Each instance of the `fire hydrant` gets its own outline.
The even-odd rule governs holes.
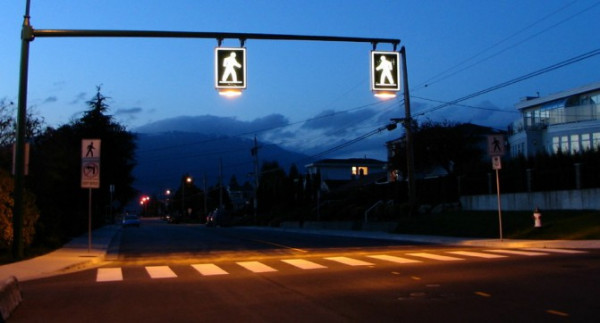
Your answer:
[[[534,228],[538,228],[542,227],[541,218],[541,213],[537,206],[533,213],[534,223]]]

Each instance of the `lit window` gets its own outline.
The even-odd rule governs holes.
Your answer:
[[[352,175],[368,175],[368,167],[358,166],[353,166],[352,169]]]

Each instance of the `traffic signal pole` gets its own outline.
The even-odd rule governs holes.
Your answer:
[[[37,37],[115,37],[146,38],[212,38],[217,40],[219,44],[225,39],[239,39],[242,45],[247,39],[271,40],[314,41],[371,43],[375,48],[378,43],[391,44],[395,51],[400,39],[326,36],[271,34],[244,33],[198,32],[174,31],[105,30],[86,30],[34,29],[30,24],[30,0],[27,0],[24,20],[21,37],[22,41],[20,70],[19,93],[15,166],[15,182],[13,216],[13,226],[14,230],[13,241],[13,256],[19,259],[23,257],[23,209],[25,157],[26,110],[27,98],[28,71],[29,51],[29,44]],[[405,90],[405,97],[408,91]]]

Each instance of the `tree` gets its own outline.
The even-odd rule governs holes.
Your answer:
[[[5,170],[0,170],[0,248],[10,249],[13,241],[13,208],[14,202],[12,197],[12,193],[14,189],[14,181]],[[35,197],[30,193],[25,191],[24,201],[23,234],[24,246],[27,247],[34,241],[36,230],[35,226],[39,216],[39,212],[35,206]]]
[[[61,239],[86,232],[87,226],[88,191],[80,189],[81,167],[81,139],[101,139],[101,157],[100,188],[92,190],[93,227],[97,227],[105,223],[105,217],[113,207],[119,211],[138,194],[132,186],[133,180],[132,171],[135,166],[134,152],[136,147],[134,135],[126,130],[123,126],[113,121],[112,116],[108,115],[108,98],[103,95],[98,86],[96,95],[87,103],[89,108],[80,119],[55,129],[49,128],[40,135],[36,137],[32,144],[30,167],[30,183],[38,197],[38,204],[42,212],[40,219],[48,235],[47,239]],[[114,185],[113,205],[110,204],[109,185]]]

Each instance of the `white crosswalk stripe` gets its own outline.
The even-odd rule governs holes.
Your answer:
[[[152,279],[174,278],[178,277],[177,276],[168,266],[146,266],[145,269]]]
[[[252,272],[257,273],[269,272],[273,272],[277,271],[277,270],[267,265],[261,263],[257,261],[249,261],[245,262],[237,262],[237,264]]]
[[[465,256],[476,257],[489,259],[498,258],[503,258],[507,257],[506,255],[502,255],[486,253],[469,251],[450,251],[452,252],[448,252],[448,253]]]
[[[465,260],[462,258],[458,258],[449,256],[433,254],[431,253],[409,253],[408,255],[412,256],[417,257],[435,260],[444,261],[454,261]]]
[[[496,249],[492,250],[487,250],[485,251],[489,252],[499,253],[516,255],[531,256],[537,256],[548,255],[548,253],[537,252],[531,251],[519,250],[499,249]]]
[[[121,268],[99,268],[97,272],[97,276],[96,281],[99,282],[119,281],[123,281],[123,277]]]
[[[321,265],[314,262],[303,259],[284,259],[282,261],[298,268],[306,270],[319,269],[328,268],[325,266]]]
[[[587,253],[587,251],[578,250],[568,249],[563,249],[543,248],[527,248],[527,250],[536,251],[547,252],[556,253],[575,254]]]
[[[376,259],[383,260],[391,262],[403,264],[404,263],[418,263],[422,261],[405,258],[395,256],[385,255],[371,255],[367,257]]]
[[[360,260],[347,257],[329,257],[325,258],[325,259],[333,261],[347,265],[352,266],[371,266],[375,264],[371,263]]]
[[[228,272],[213,264],[193,264],[192,267],[204,276],[225,275],[229,274],[228,273]]]

